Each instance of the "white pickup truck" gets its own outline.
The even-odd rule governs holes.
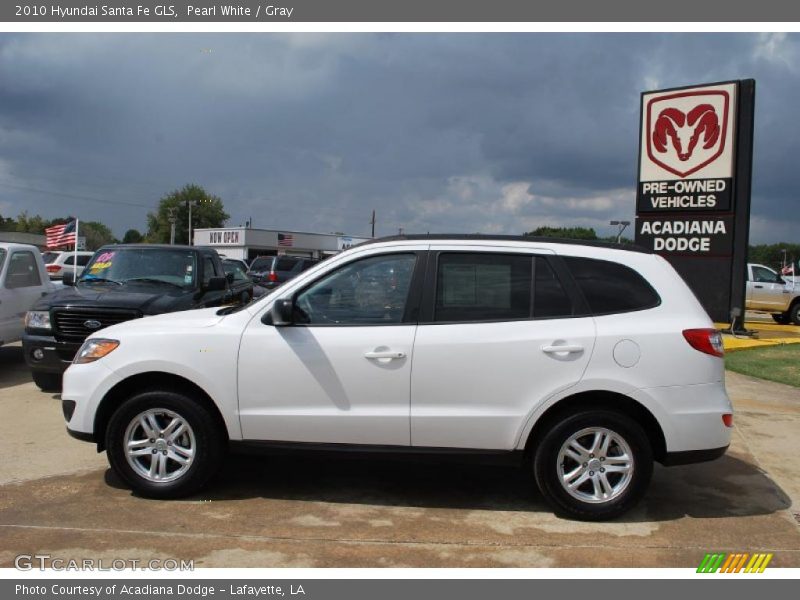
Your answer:
[[[746,309],[755,311],[769,312],[777,323],[800,325],[800,283],[796,283],[792,280],[785,280],[774,270],[763,265],[749,263],[748,268],[748,275],[746,297]]]
[[[11,243],[0,243],[0,345],[20,341],[24,328],[24,318],[27,310],[40,298],[57,288],[50,280],[38,248],[32,245]]]

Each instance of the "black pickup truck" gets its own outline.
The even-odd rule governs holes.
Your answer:
[[[98,330],[126,320],[170,312],[228,304],[238,299],[233,297],[230,278],[226,276],[222,262],[216,250],[210,248],[171,245],[125,244],[105,246],[96,252],[76,282],[70,271],[65,274],[63,288],[42,298],[28,311],[23,341],[24,356],[33,373],[33,380],[42,391],[56,391],[60,389],[62,373],[67,369],[86,337]]]

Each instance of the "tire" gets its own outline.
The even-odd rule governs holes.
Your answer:
[[[800,326],[800,302],[796,301],[790,308],[788,312],[789,320],[792,324]]]
[[[790,324],[790,317],[788,312],[784,313],[774,314],[771,315],[774,321],[779,324]]]
[[[623,414],[611,410],[587,409],[564,417],[555,423],[539,442],[533,457],[533,468],[536,482],[542,494],[557,514],[581,520],[598,521],[616,518],[631,509],[644,496],[652,474],[653,456],[650,441],[639,424]],[[592,442],[597,443],[594,434],[599,432],[604,435],[611,434],[610,443],[604,454],[601,446],[592,453]],[[568,443],[573,438],[586,452],[581,452],[582,463],[566,454]],[[561,471],[577,473],[571,480],[574,484],[581,478],[587,478],[570,492],[561,481]],[[614,473],[604,471],[609,464],[615,468]],[[609,485],[605,489],[602,485],[602,476]],[[630,468],[627,472],[620,471],[627,463]],[[633,458],[628,461],[621,459],[624,455]],[[606,475],[600,476],[600,468]],[[608,498],[603,500],[603,492]]]
[[[46,392],[60,392],[62,388],[62,375],[58,373],[39,372],[33,371],[32,376],[34,382],[41,391]]]
[[[134,395],[122,403],[113,414],[107,427],[105,439],[109,464],[116,474],[139,494],[152,498],[168,499],[189,496],[201,490],[220,468],[225,452],[224,436],[220,426],[208,409],[185,394],[173,391],[150,390]],[[129,439],[138,442],[133,450],[140,453],[129,458],[126,451]],[[170,437],[170,426],[174,419],[181,420],[173,429]],[[149,425],[151,433],[143,427],[140,417]],[[165,465],[162,473],[158,472],[161,462]],[[155,460],[157,465],[150,468]]]

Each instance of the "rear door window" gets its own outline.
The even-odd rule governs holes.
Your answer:
[[[531,318],[531,306],[532,257],[528,255],[485,253],[441,253],[438,258],[434,315],[434,322],[473,322],[503,320],[518,320]]]
[[[641,275],[627,266],[609,261],[577,257],[562,257],[584,296],[593,314],[598,315],[644,310],[659,305],[661,301],[657,293]]]

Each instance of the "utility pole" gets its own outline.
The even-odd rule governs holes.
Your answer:
[[[174,245],[175,241],[175,236],[177,217],[177,207],[171,207],[168,209],[169,213],[168,219],[170,223],[170,245]]]
[[[193,200],[187,200],[188,208],[189,212],[188,213],[188,245],[192,245],[192,207],[197,205],[197,201]]]
[[[375,230],[376,216],[376,212],[373,208],[370,224],[371,222],[371,237],[374,238],[375,236]]]

